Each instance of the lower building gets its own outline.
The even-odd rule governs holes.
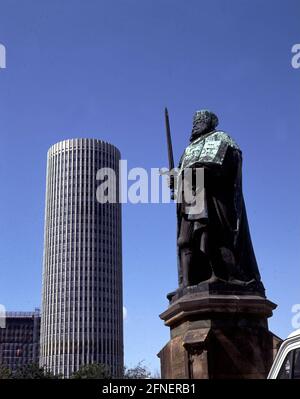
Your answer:
[[[34,363],[39,363],[39,351],[40,329],[40,322],[41,318],[39,309],[37,309],[33,312],[6,312],[5,317],[5,327],[0,329],[0,365],[8,367],[11,371],[15,371],[17,368]]]

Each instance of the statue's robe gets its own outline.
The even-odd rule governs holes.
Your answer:
[[[194,285],[207,280],[214,276],[220,279],[233,282],[239,284],[248,283],[252,281],[260,282],[260,276],[251,240],[242,190],[242,153],[238,146],[224,131],[213,131],[194,140],[186,149],[181,159],[179,167],[179,175],[183,181],[186,168],[204,168],[204,190],[202,194],[201,211],[190,213],[190,204],[186,204],[184,194],[181,203],[177,202],[178,234],[177,240],[178,250],[179,282],[182,286],[182,267],[188,267],[188,285]],[[178,177],[177,182],[177,198],[183,188]],[[194,194],[198,196],[203,188],[193,185]],[[185,253],[191,255],[188,262],[182,260]]]

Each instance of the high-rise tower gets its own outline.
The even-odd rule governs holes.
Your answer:
[[[96,194],[97,186],[101,183],[95,179],[99,168],[110,168],[114,170],[118,182],[120,152],[115,146],[97,139],[73,139],[60,142],[52,146],[48,151],[45,220],[41,338],[40,363],[56,374],[62,374],[66,379],[82,365],[93,363],[102,363],[109,366],[113,375],[119,376],[123,368],[123,336],[122,289],[121,206],[119,202],[102,204],[97,201]],[[118,201],[119,194],[117,185],[116,197]]]

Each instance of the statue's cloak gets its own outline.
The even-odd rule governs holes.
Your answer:
[[[186,246],[192,247],[193,258],[192,279],[197,283],[205,280],[213,274],[223,280],[241,282],[260,281],[260,276],[251,240],[242,190],[242,153],[237,144],[224,131],[215,131],[208,134],[201,136],[192,142],[185,150],[181,158],[179,166],[179,173],[177,181],[177,198],[181,198],[177,204],[179,264],[179,279],[180,277],[180,248]],[[187,168],[204,168],[204,188],[193,184],[193,191],[196,196],[202,194],[201,206],[198,212],[190,212],[191,204],[187,204],[184,197],[180,195]]]

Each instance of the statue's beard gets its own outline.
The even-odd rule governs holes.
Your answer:
[[[193,127],[190,139],[191,142],[203,135],[204,135],[214,130],[211,123],[208,124],[207,122],[197,122]]]

